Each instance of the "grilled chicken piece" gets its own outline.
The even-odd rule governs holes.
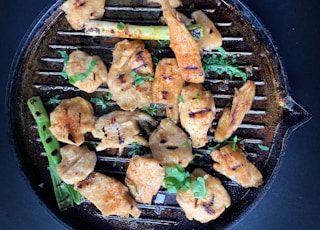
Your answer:
[[[231,205],[231,201],[230,197],[228,193],[221,183],[219,179],[207,174],[200,168],[196,168],[191,175],[191,179],[195,180],[199,177],[204,177],[205,181],[207,195],[203,198],[195,198],[194,193],[191,188],[184,192],[183,190],[179,190],[176,197],[177,201],[185,213],[187,218],[190,220],[194,219],[202,223],[206,223],[219,217],[224,211],[227,208]]]
[[[62,160],[56,167],[58,174],[63,181],[68,184],[74,184],[80,181],[85,179],[94,169],[97,159],[95,152],[91,151],[85,146],[80,147],[72,145],[67,145],[63,147],[62,146],[61,151]]]
[[[227,106],[223,111],[221,118],[219,120],[215,133],[215,140],[218,142],[222,142],[232,136],[233,132],[237,130],[243,119],[246,113],[250,110],[252,103],[254,99],[256,86],[255,86],[254,82],[249,80],[239,89],[235,89],[235,92],[231,108]]]
[[[196,41],[201,52],[204,50],[210,51],[215,48],[222,46],[222,37],[218,30],[216,28],[212,21],[211,21],[205,13],[200,10],[196,11],[191,14],[192,18],[194,18],[197,24],[199,24],[203,26],[203,37]]]
[[[83,74],[87,72],[91,65],[94,60],[97,64],[95,65],[90,73],[87,78],[83,80],[79,80],[74,83],[75,86],[84,91],[88,93],[92,93],[103,83],[107,81],[107,69],[105,65],[101,59],[97,56],[92,56],[82,51],[77,50],[72,52],[69,56],[69,59],[66,66],[66,72],[68,77],[79,74]]]
[[[204,71],[202,66],[200,52],[196,42],[193,37],[187,29],[183,22],[179,21],[178,17],[175,10],[171,7],[168,0],[156,1],[161,4],[163,12],[163,16],[165,20],[169,27],[170,37],[170,47],[175,54],[180,71],[183,79],[188,82],[197,83],[201,83],[204,81],[205,77]]]
[[[83,28],[84,24],[90,20],[96,19],[100,19],[103,17],[105,10],[105,0],[66,0],[68,1],[64,2],[60,8],[66,13],[66,18],[69,23],[74,30],[79,30]]]
[[[131,193],[137,202],[151,204],[153,196],[157,193],[163,182],[165,174],[165,170],[157,159],[148,158],[137,156],[133,156],[129,164],[126,174],[125,182]]]
[[[50,121],[51,125],[49,129],[52,133],[59,141],[70,144],[74,145],[79,146],[85,141],[84,134],[93,130],[96,119],[94,113],[92,106],[89,102],[79,96],[74,98],[68,99],[63,100],[50,114]]]
[[[229,144],[217,150],[213,150],[210,154],[212,158],[216,163],[213,164],[213,168],[220,173],[231,179],[235,181],[245,188],[252,187],[256,187],[260,186],[263,182],[263,178],[260,172],[252,163],[248,161],[243,150],[237,145],[235,151],[232,150],[232,144]]]
[[[167,117],[172,119],[176,124],[179,119],[179,106],[178,108],[179,101],[179,97],[181,93],[182,88],[184,84],[184,80],[182,78],[175,58],[165,58],[160,60],[157,66],[153,82],[152,83],[152,88],[153,102],[158,103],[162,103],[166,105],[166,111]]]
[[[115,215],[123,217],[129,217],[129,215],[134,216],[132,217],[137,218],[140,216],[141,212],[133,198],[129,195],[128,190],[125,185],[113,178],[103,174],[96,172],[89,175],[86,179],[75,184],[74,189],[76,190],[83,196],[93,203],[101,212],[103,216]]]
[[[113,62],[110,68],[107,81],[112,97],[123,110],[127,110],[134,111],[136,108],[149,107],[152,101],[152,97],[151,80],[146,79],[138,85],[134,80],[132,74],[135,73],[140,76],[145,77],[154,75],[152,58],[149,52],[144,48],[144,44],[140,41],[134,41],[124,40],[117,43],[113,52]]]
[[[136,142],[141,145],[145,146],[149,146],[148,141],[143,138],[140,134],[140,130],[139,126],[143,128],[149,133],[148,124],[155,126],[157,125],[157,122],[149,115],[145,113],[137,111],[132,112],[130,111],[114,111],[105,115],[104,115],[98,119],[95,125],[95,128],[92,133],[94,137],[101,139],[101,143],[96,147],[97,152],[108,148],[119,148],[119,154],[121,154],[124,148],[131,143]]]
[[[208,130],[212,127],[212,122],[214,118],[215,114],[215,107],[214,100],[212,95],[209,91],[205,91],[201,84],[192,84],[183,87],[181,95],[183,99],[183,102],[180,102],[179,106],[180,108],[180,118],[181,124],[189,134],[192,140],[192,147],[198,148],[204,146],[208,141],[207,134]]]
[[[192,150],[190,141],[186,133],[176,125],[173,121],[168,118],[161,120],[159,127],[152,133],[149,139],[149,144],[154,158],[158,159],[162,165],[168,165],[172,164],[176,165],[178,164],[182,166],[182,167],[186,167],[193,158]]]

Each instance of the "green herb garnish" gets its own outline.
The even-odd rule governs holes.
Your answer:
[[[204,178],[200,177],[196,178],[198,179],[191,182],[191,180],[190,173],[183,168],[182,166],[178,165],[174,166],[176,167],[166,167],[165,172],[166,170],[166,175],[164,179],[165,188],[167,189],[168,193],[177,193],[181,188],[184,192],[191,188],[194,193],[195,198],[202,198],[206,196],[206,190]]]
[[[209,72],[215,72],[220,75],[224,73],[228,74],[231,80],[232,80],[234,76],[236,76],[241,77],[243,82],[245,82],[247,78],[247,76],[245,72],[239,69],[237,65],[235,64],[236,60],[236,59],[235,55],[232,55],[230,59],[225,50],[221,47],[217,48],[221,56],[214,54],[212,56],[203,58],[203,66],[206,73]]]
[[[157,112],[156,104],[152,104],[149,108],[147,107],[142,107],[141,110],[147,113],[152,116],[154,116],[158,113]]]
[[[195,198],[202,198],[206,196],[207,194],[205,182],[205,179],[202,177],[198,177],[197,180],[193,180],[191,184],[192,192],[193,190]]]
[[[64,63],[63,69],[61,73],[61,76],[66,79],[68,78],[68,76],[66,72],[66,66],[68,62],[69,58],[68,59],[68,55],[66,51],[58,51],[63,59],[63,65]]]
[[[184,100],[182,96],[179,96],[179,101],[180,103],[184,103]]]
[[[138,194],[137,189],[135,185],[129,184],[128,187],[130,188],[131,192],[133,195],[134,196],[136,197]]]
[[[125,26],[125,23],[121,22],[120,21],[117,25],[117,29],[122,30],[124,30]]]
[[[101,106],[102,111],[105,111],[107,108],[107,104],[104,96],[101,96],[97,98],[90,98],[90,102],[94,103]]]
[[[188,140],[184,141],[181,145],[183,147],[189,147],[190,146],[190,142]]]
[[[232,150],[235,151],[236,149],[237,144],[238,140],[238,137],[235,135],[234,137],[225,141],[221,143],[219,143],[214,146],[208,148],[206,152],[208,154],[210,154],[212,151],[221,149],[223,147],[229,144],[232,144]]]
[[[155,79],[151,76],[153,75],[150,75],[142,76],[137,73],[134,71],[131,72],[131,76],[132,76],[134,81],[134,85],[139,85],[143,84],[145,80],[153,81]]]
[[[59,102],[57,102],[59,97],[61,96],[59,95],[55,95],[55,96],[51,98],[46,102],[45,101],[45,105],[53,105],[55,108],[58,103]]]
[[[92,61],[91,61],[89,66],[85,73],[76,74],[71,76],[69,76],[69,81],[71,84],[75,84],[78,81],[85,80],[91,73],[96,65],[97,65],[98,61],[96,59],[92,59]]]
[[[133,148],[127,153],[129,157],[130,156],[137,155],[141,155],[143,154],[141,150],[142,150],[142,145],[141,145],[136,142],[134,142],[129,145]]]
[[[261,150],[266,151],[270,150],[269,149],[269,148],[270,147],[266,146],[259,144],[258,146]]]
[[[201,99],[201,97],[199,91],[196,95],[196,99],[200,101]]]

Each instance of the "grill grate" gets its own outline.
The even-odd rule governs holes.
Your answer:
[[[253,80],[257,88],[252,108],[248,113],[236,133],[238,137],[245,146],[249,159],[260,169],[266,181],[271,176],[274,165],[269,165],[269,160],[273,158],[268,151],[263,151],[257,147],[260,144],[272,146],[277,128],[283,112],[278,102],[277,84],[275,80],[275,67],[273,58],[269,53],[260,36],[250,23],[240,13],[237,9],[224,1],[216,0],[212,1],[186,1],[180,11],[187,15],[196,10],[201,9],[207,13],[223,36],[223,45],[229,54],[237,55],[237,61],[240,68],[252,67]],[[108,88],[104,86],[100,87],[95,93],[89,94],[80,91],[71,85],[64,79],[60,77],[63,63],[58,51],[65,50],[69,53],[74,50],[79,49],[94,55],[100,56],[109,69],[112,61],[112,52],[114,44],[120,40],[116,38],[90,37],[81,32],[76,32],[71,29],[60,10],[55,10],[47,21],[47,27],[37,34],[30,45],[21,73],[22,79],[17,91],[22,102],[34,95],[40,95],[45,101],[56,95],[60,95],[60,99],[70,98],[78,95],[88,100],[92,97],[97,97],[108,92]],[[158,192],[166,197],[162,204],[145,205],[139,204],[142,214],[140,218],[102,217],[97,210],[89,201],[78,206],[59,214],[62,218],[68,216],[89,226],[101,229],[106,227],[120,229],[158,229],[177,228],[190,229],[206,226],[186,219],[182,210],[177,204],[173,195],[166,193],[163,189]],[[109,0],[103,20],[136,24],[159,24],[161,9],[156,5],[148,5],[144,0],[120,1],[124,5],[119,6],[119,1]],[[39,181],[49,184],[43,188],[51,192],[50,181],[48,174],[45,154],[37,136],[37,131],[33,121],[24,105],[19,105],[22,114],[21,123],[24,143],[26,143],[26,150],[39,176]],[[214,221],[213,227],[225,222],[231,223],[235,217],[245,210],[257,195],[258,190],[244,189],[211,169],[212,160],[205,156],[205,167],[207,171],[221,179],[232,199],[232,205],[218,220]],[[242,84],[241,79],[228,80],[227,76],[217,76],[213,73],[206,78],[204,86],[212,92],[218,112],[214,121],[215,126],[225,105],[232,100],[234,88],[239,88]],[[128,163],[130,159],[127,155],[117,156],[115,150],[106,150],[97,153],[98,157],[97,170],[118,178],[123,181]],[[171,53],[167,48],[162,47],[155,41],[146,41],[146,47],[152,53],[161,57]],[[107,112],[118,108],[114,101],[109,101]],[[96,144],[96,140],[88,134],[86,144],[91,145]],[[213,144],[213,135],[209,134],[209,143]],[[102,109],[96,106],[95,110],[98,115]],[[204,153],[206,149],[202,148],[196,151]],[[71,221],[72,225],[77,226],[76,221]],[[208,51],[205,55],[212,53]],[[54,208],[54,203],[50,204]],[[129,150],[129,146],[125,151]]]

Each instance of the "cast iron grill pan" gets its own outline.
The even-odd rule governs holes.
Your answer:
[[[240,1],[186,1],[178,10],[189,16],[193,11],[201,9],[211,18],[223,36],[223,46],[228,53],[237,55],[237,63],[242,69],[247,71],[250,79],[254,81],[257,89],[252,108],[245,117],[243,123],[235,133],[244,145],[250,161],[254,163],[263,174],[265,183],[259,189],[245,189],[227,178],[212,170],[212,160],[206,155],[203,169],[220,179],[232,198],[232,205],[218,219],[207,224],[187,220],[181,208],[177,205],[174,195],[169,194],[162,188],[154,199],[152,205],[139,204],[142,212],[140,219],[116,217],[118,216],[103,217],[93,205],[87,201],[76,207],[60,212],[55,202],[46,156],[37,133],[36,125],[26,105],[27,99],[35,95],[41,96],[45,102],[57,94],[60,100],[80,96],[88,100],[106,94],[109,88],[102,86],[95,92],[91,94],[80,91],[61,77],[63,61],[58,51],[63,50],[70,52],[79,49],[93,55],[100,56],[109,69],[112,62],[112,52],[114,45],[121,39],[86,36],[83,31],[72,30],[59,7],[63,1],[59,0],[36,22],[22,46],[12,70],[9,86],[8,102],[11,125],[10,135],[22,167],[35,191],[52,212],[66,225],[76,229],[215,229],[231,227],[258,201],[269,188],[276,172],[289,132],[310,118],[309,113],[291,98],[288,92],[286,75],[268,33],[252,13]],[[160,24],[159,19],[162,14],[160,6],[140,0],[124,1],[109,0],[103,20],[135,24],[152,25]],[[226,75],[219,76],[211,72],[204,83],[205,88],[212,92],[218,112],[214,121],[215,126],[225,105],[232,102],[233,88],[239,88],[243,83],[240,78],[229,79]],[[126,153],[131,149],[127,147],[123,156],[117,156],[117,150],[113,149],[97,152],[98,160],[95,170],[124,181],[125,173],[130,158]],[[151,53],[159,58],[174,56],[170,49],[156,41],[145,41],[146,47]],[[109,101],[106,113],[120,108],[113,101]],[[85,144],[92,147],[97,141],[88,133]],[[101,108],[93,103],[96,115],[101,116]],[[163,108],[159,107],[157,119],[163,118]],[[214,145],[213,134],[209,133],[209,145]],[[269,151],[259,149],[259,145],[269,146]],[[163,202],[158,203],[159,197],[165,197]],[[53,106],[46,106],[49,112],[53,110]],[[206,148],[195,150],[204,153]],[[150,149],[145,149],[146,153],[150,153]],[[203,55],[210,55],[209,51]]]

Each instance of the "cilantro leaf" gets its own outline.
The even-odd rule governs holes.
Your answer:
[[[131,76],[132,76],[134,81],[134,85],[139,85],[143,84],[145,80],[153,81],[155,79],[151,76],[153,75],[149,75],[143,76],[139,75],[137,72],[133,71],[131,72]]]
[[[129,157],[130,156],[137,155],[141,155],[143,154],[141,150],[142,150],[142,145],[141,145],[136,142],[134,142],[129,145],[132,147],[130,151],[127,153]]]
[[[213,56],[203,58],[203,66],[206,73],[209,72],[215,72],[220,75],[224,73],[228,74],[231,80],[232,80],[234,76],[236,76],[241,77],[244,82],[246,81],[247,77],[246,73],[238,68],[238,67],[235,63],[235,56],[231,56],[231,60],[225,51],[222,47],[220,47],[217,49],[220,54],[219,56],[215,54],[211,55]]]
[[[101,96],[97,98],[92,98],[91,97],[90,102],[92,102],[96,104],[101,106],[102,111],[105,111],[107,108],[107,104],[105,99],[104,96]]]
[[[193,180],[191,184],[192,192],[193,190],[195,198],[204,198],[207,194],[205,182],[205,179],[202,177],[198,177],[197,180]]]
[[[93,70],[93,68],[97,65],[98,61],[96,59],[92,59],[92,61],[90,63],[88,68],[85,73],[76,74],[76,75],[69,76],[69,81],[71,84],[75,84],[78,81],[84,80],[90,75]]]
[[[117,25],[117,29],[122,30],[124,30],[125,26],[126,25],[122,22],[119,22]]]
[[[154,116],[158,113],[157,112],[156,104],[151,105],[148,109],[148,107],[142,107],[141,110],[147,113],[152,116]]]
[[[60,96],[61,95],[55,95],[55,96],[51,98],[46,102],[45,101],[45,105],[53,105],[55,108],[58,102],[57,101]]]
[[[210,154],[212,151],[221,149],[223,147],[229,144],[232,144],[232,150],[235,151],[236,149],[237,144],[238,140],[238,137],[235,135],[234,137],[227,140],[221,143],[219,143],[214,146],[208,148],[206,152],[208,154]]]
[[[179,101],[180,103],[184,103],[184,100],[182,96],[179,96]]]
[[[166,188],[169,193],[175,193],[182,189],[185,191],[190,188],[190,176],[189,172],[185,171],[185,170],[182,166],[178,165],[174,166],[176,167],[166,167],[165,172],[166,170],[166,175],[164,179],[165,188]]]

